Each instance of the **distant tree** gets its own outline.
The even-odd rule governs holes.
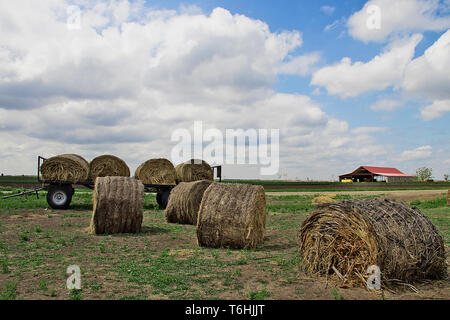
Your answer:
[[[450,174],[444,174],[444,180],[447,181],[448,181],[449,175]]]
[[[424,181],[432,178],[432,168],[423,167],[416,169],[416,175],[418,180],[420,181]]]

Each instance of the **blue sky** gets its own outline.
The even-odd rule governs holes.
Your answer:
[[[391,166],[412,174],[421,166],[431,166],[437,180],[450,171],[450,78],[445,70],[450,70],[450,0],[401,0],[293,1],[116,1],[54,0],[38,5],[26,0],[1,4],[0,61],[0,119],[0,171],[11,174],[34,173],[33,160],[37,152],[47,155],[71,152],[80,153],[89,159],[106,152],[123,157],[133,169],[149,157],[170,156],[170,133],[179,128],[190,128],[195,120],[203,120],[205,126],[224,130],[228,128],[280,128],[280,171],[287,178],[331,179],[360,165]],[[224,170],[230,178],[261,178],[254,167],[234,165]],[[68,6],[80,8],[81,28],[66,30],[65,21]],[[370,5],[379,9],[381,24],[379,30],[369,30],[366,24]]]

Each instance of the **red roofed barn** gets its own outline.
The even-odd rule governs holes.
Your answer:
[[[415,176],[405,174],[395,168],[377,167],[366,166],[362,166],[357,169],[351,173],[339,176],[339,181],[342,181],[344,179],[351,179],[355,182],[373,182],[377,181],[396,182],[410,182],[414,180]]]

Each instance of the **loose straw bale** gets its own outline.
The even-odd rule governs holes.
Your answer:
[[[43,180],[49,180],[68,181],[77,183],[78,182],[84,182],[88,180],[89,170],[89,165],[87,161],[82,157],[78,155],[74,154],[64,154],[49,158],[43,162],[40,169],[42,176]]]
[[[365,285],[367,268],[371,265],[378,265],[381,270],[383,283],[391,284],[393,280],[408,282],[428,278],[435,279],[444,278],[446,274],[445,252],[442,238],[432,223],[415,207],[411,208],[404,203],[388,199],[369,199],[345,200],[337,203],[322,204],[302,223],[299,234],[300,250],[306,271],[322,274],[340,273],[347,285]]]
[[[141,180],[145,184],[176,185],[176,173],[175,169],[173,165],[169,160],[165,159],[152,159],[143,163],[139,166],[135,172],[135,178]]]
[[[315,197],[312,201],[312,204],[316,204],[333,203],[337,201],[331,198],[332,197],[324,196],[317,196],[319,197]]]
[[[254,249],[263,239],[265,230],[266,214],[266,204],[264,188],[261,186],[257,186],[246,184],[239,184],[217,183],[213,182],[204,192],[198,214],[197,231],[197,237],[199,246],[233,248],[238,249],[242,248],[247,249]]]
[[[212,182],[208,180],[200,180],[202,181],[188,182],[181,182],[176,187],[171,190],[169,201],[166,209],[165,210],[165,215],[167,222],[172,223],[186,224],[197,225],[197,220],[198,212],[203,195],[206,190]]]
[[[209,164],[202,160],[192,159],[188,161],[180,164],[176,167],[177,182],[189,182],[203,180],[208,180],[213,181],[213,171]]]
[[[115,156],[111,155],[103,155],[98,157],[97,157],[92,160],[89,165],[89,176],[90,180],[94,181],[98,177],[115,176],[119,176],[130,177],[130,172],[129,168],[125,162],[121,159]]]
[[[143,202],[144,186],[140,181],[126,177],[98,177],[95,182],[95,186],[93,194],[93,212],[89,229],[90,234],[140,233],[143,217]]]

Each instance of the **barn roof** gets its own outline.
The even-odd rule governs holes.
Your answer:
[[[405,174],[399,170],[395,168],[382,167],[362,166],[361,166],[351,173],[343,175],[341,176],[348,176],[360,174],[364,172],[366,170],[370,173],[372,174],[386,176],[400,176],[411,177],[412,175]]]

